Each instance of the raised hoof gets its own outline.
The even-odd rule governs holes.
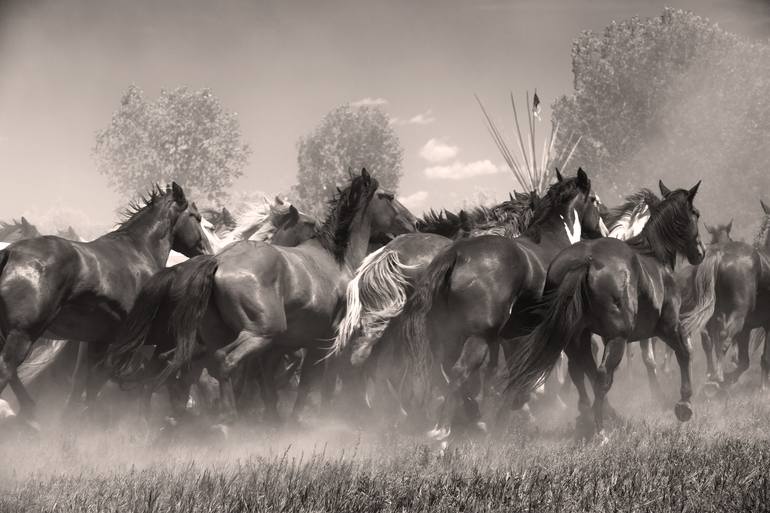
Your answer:
[[[447,428],[439,428],[438,425],[431,430],[426,433],[426,434],[429,439],[436,441],[443,441],[447,439],[451,435],[451,430]]]
[[[575,430],[576,440],[579,442],[587,441],[592,439],[595,433],[595,426],[592,418],[588,416],[584,415],[577,416]]]
[[[692,410],[690,404],[685,402],[678,402],[675,407],[675,412],[677,419],[681,422],[685,422],[690,420],[692,416]]]

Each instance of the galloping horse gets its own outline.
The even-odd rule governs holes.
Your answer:
[[[660,188],[663,199],[659,204],[650,207],[650,218],[639,235],[626,241],[610,238],[581,242],[562,251],[550,265],[541,308],[542,320],[532,332],[511,344],[513,352],[509,361],[509,387],[517,391],[527,391],[537,384],[552,367],[563,350],[568,354],[570,375],[579,393],[580,425],[585,426],[589,403],[584,381],[584,373],[588,373],[594,388],[594,426],[603,437],[604,401],[628,342],[658,336],[674,349],[681,372],[681,399],[674,409],[680,422],[688,420],[692,413],[690,402],[691,393],[690,370],[691,346],[679,315],[682,298],[674,276],[674,267],[677,254],[684,254],[692,264],[699,264],[705,255],[698,234],[699,213],[693,204],[700,182],[691,189],[670,191],[660,182]],[[591,350],[591,333],[599,334],[606,342],[601,364],[597,370]]]
[[[481,346],[490,356],[489,369],[496,369],[498,348],[507,328],[512,334],[526,326],[529,306],[540,298],[548,263],[558,252],[573,243],[564,224],[590,237],[600,237],[601,219],[590,181],[583,170],[579,169],[575,178],[564,179],[557,171],[557,181],[537,204],[532,221],[520,237],[512,239],[492,234],[458,241],[443,249],[422,274],[396,323],[390,330],[389,358],[401,359],[394,369],[400,374],[395,382],[403,382],[401,374],[425,381],[416,387],[413,401],[417,411],[425,409],[417,405],[425,401],[425,394],[433,384],[447,388],[444,423],[466,404],[473,404],[473,392],[468,387],[469,369],[454,368],[465,347]],[[396,390],[396,394],[401,398],[403,390]]]
[[[493,231],[512,237],[518,236],[528,226],[534,211],[535,195],[517,193],[508,200],[492,208],[476,207],[469,212],[461,211],[457,214],[445,210],[439,214],[431,210],[417,222],[417,228],[422,233],[401,235],[376,252],[367,256],[348,285],[346,296],[347,304],[345,316],[340,323],[337,336],[332,347],[332,353],[341,353],[352,341],[351,362],[357,366],[364,362],[392,319],[400,314],[412,289],[418,278],[439,252],[455,240],[475,236]]]
[[[170,320],[171,313],[182,294],[188,278],[185,267],[180,263],[157,272],[143,287],[133,307],[120,327],[108,351],[108,367],[118,367],[113,376],[118,381],[122,383],[143,381],[144,375],[160,371],[175,347],[175,339]],[[272,225],[269,230],[270,238],[267,242],[281,246],[292,247],[312,237],[317,223],[312,217],[299,213],[294,206],[288,206],[286,212],[264,218],[264,222],[268,222]],[[190,384],[199,380],[203,367],[198,365],[192,368],[190,373],[186,373],[168,384],[175,416],[183,413]],[[144,360],[133,368],[122,362],[134,355]],[[243,378],[249,378],[250,366],[260,365],[260,361],[242,365]],[[217,254],[224,247],[221,242],[216,244]],[[203,219],[201,223],[205,231],[207,220]],[[153,355],[151,359],[144,358],[148,353]]]
[[[74,242],[51,236],[39,237],[14,243],[0,252],[0,334],[5,341],[0,354],[0,393],[10,381],[19,402],[21,416],[31,421],[34,415],[34,403],[18,378],[17,369],[27,356],[34,342],[41,337],[61,338],[97,344],[106,349],[118,325],[131,307],[143,283],[163,266],[172,248],[192,257],[210,251],[200,227],[200,215],[188,202],[181,187],[174,183],[166,192],[156,189],[142,203],[133,205],[119,229],[88,243]]]
[[[314,354],[323,354],[325,343],[333,337],[335,322],[342,311],[345,289],[353,271],[363,261],[372,232],[399,234],[414,231],[413,217],[390,193],[380,190],[377,180],[364,169],[333,201],[327,218],[316,237],[293,248],[283,248],[264,243],[245,241],[234,244],[215,257],[198,257],[181,265],[189,279],[171,317],[177,340],[172,362],[159,377],[157,383],[161,383],[183,365],[189,362],[200,336],[212,361],[210,372],[220,383],[225,421],[237,416],[230,374],[245,357],[274,348],[285,350],[306,347]],[[274,398],[267,403],[271,416],[276,416]],[[132,364],[124,358],[123,366]],[[303,406],[295,404],[295,411]]]
[[[702,264],[692,272],[681,277],[692,294],[691,307],[688,314],[690,318],[690,330],[705,330],[701,340],[707,356],[709,379],[724,385],[734,384],[749,366],[749,346],[752,329],[761,328],[767,333],[770,328],[770,247],[770,208],[761,202],[765,217],[753,246],[742,242],[727,241],[710,247]],[[735,370],[725,373],[723,369],[723,358],[734,342],[738,347],[738,364]],[[770,370],[770,348],[766,339],[761,361],[762,373],[762,388],[767,389]]]

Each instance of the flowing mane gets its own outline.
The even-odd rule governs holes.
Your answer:
[[[634,216],[639,215],[645,206],[652,207],[659,204],[662,200],[650,189],[644,188],[635,193],[626,196],[622,204],[609,210],[605,218],[606,225],[611,229],[624,219],[632,219]]]
[[[542,236],[542,227],[547,222],[555,215],[559,213],[558,210],[563,204],[571,199],[579,189],[576,177],[570,177],[556,182],[550,186],[544,197],[537,202],[531,221],[522,234],[524,236],[531,238],[534,242],[539,243]],[[591,182],[588,181],[589,191]]]
[[[759,249],[764,250],[770,249],[770,215],[766,214],[765,215],[758,231],[754,239],[753,245],[755,249]]]
[[[139,215],[145,212],[157,204],[158,201],[166,197],[169,191],[162,190],[160,186],[156,184],[145,194],[135,200],[131,200],[128,205],[121,213],[121,220],[118,224],[116,229],[111,232],[115,234],[124,232],[130,228],[136,221],[143,216]]]
[[[680,189],[671,193],[656,205],[650,205],[650,219],[640,233],[626,241],[630,246],[644,254],[651,255],[673,268],[676,260],[677,253],[685,251],[685,242],[686,233],[689,228],[689,216],[686,190]]]
[[[518,236],[528,227],[532,220],[536,195],[516,193],[515,197],[491,207],[477,206],[467,210],[463,210],[456,214],[446,210],[436,211],[432,209],[424,215],[418,222],[418,231],[433,233],[450,238],[455,238],[461,233],[465,236],[486,233],[492,233],[513,238]]]
[[[361,176],[356,176],[347,187],[332,198],[329,202],[328,213],[324,222],[316,231],[317,238],[323,247],[333,254],[336,260],[342,264],[350,238],[351,227],[356,215],[373,197],[379,185],[375,178],[371,177],[367,180]]]

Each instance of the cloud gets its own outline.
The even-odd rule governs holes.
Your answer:
[[[452,146],[445,143],[438,139],[432,138],[422,147],[419,153],[422,158],[432,163],[440,163],[455,158],[459,152],[459,148],[456,146]]]
[[[355,107],[368,106],[382,106],[388,104],[388,101],[385,99],[380,97],[374,98],[368,97],[364,98],[351,103],[351,105]]]
[[[437,179],[459,180],[477,176],[490,175],[499,173],[501,169],[489,160],[487,159],[468,163],[457,161],[449,165],[437,166],[433,166],[425,169],[424,173],[428,178]]]
[[[423,205],[428,197],[428,192],[420,190],[412,194],[404,196],[399,196],[399,201],[405,206],[411,210],[419,207]]]
[[[398,117],[392,117],[390,121],[391,124],[400,125],[426,125],[434,123],[436,119],[433,115],[430,109],[426,111],[413,116],[407,119],[402,119]]]

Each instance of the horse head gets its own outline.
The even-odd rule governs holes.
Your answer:
[[[689,190],[679,189],[673,191],[669,189],[660,180],[659,187],[664,200],[655,207],[655,216],[650,219],[647,225],[654,224],[653,229],[669,240],[663,240],[663,236],[658,236],[659,241],[655,244],[668,244],[677,252],[685,255],[692,265],[696,265],[702,262],[705,256],[705,249],[700,239],[698,226],[700,214],[693,202],[700,185],[700,181]]]
[[[706,230],[711,236],[710,244],[719,244],[729,242],[733,240],[731,236],[731,230],[733,222],[731,218],[730,223],[711,226],[704,223],[704,226]]]
[[[195,203],[187,201],[183,189],[174,182],[166,194],[170,199],[170,207],[176,215],[172,230],[172,242],[171,249],[191,258],[198,255],[211,254],[213,251],[201,225],[201,215]]]

